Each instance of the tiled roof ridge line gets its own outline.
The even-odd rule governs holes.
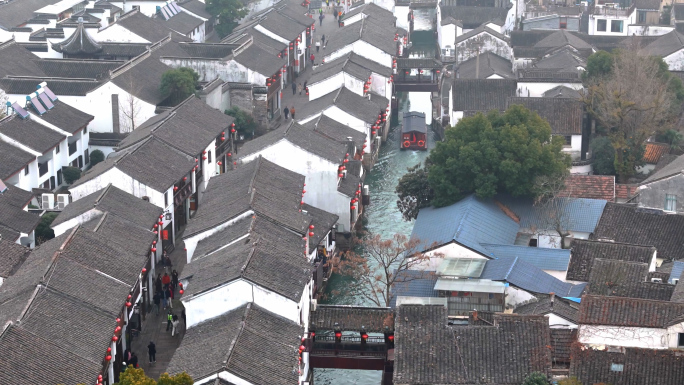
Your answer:
[[[610,244],[619,245],[632,246],[648,248],[652,248],[657,250],[655,246],[651,245],[638,244],[622,242],[603,240],[601,240],[606,238],[603,238],[599,239],[576,239],[582,242],[586,242],[598,244]]]
[[[0,50],[1,50],[12,45],[15,45],[16,43],[14,36],[13,34],[12,38],[8,39],[6,42],[0,43]]]
[[[244,264],[242,266],[240,270],[240,274],[242,278],[242,276],[249,265],[252,259],[256,253],[257,247],[259,247],[259,243],[261,239],[261,237],[259,237],[252,243],[251,247],[252,246],[248,257]]]
[[[96,199],[94,204],[95,208],[100,202],[103,197],[104,199],[104,197],[109,190],[112,185],[110,182],[100,193]]]
[[[167,122],[176,116],[176,108],[178,108],[178,106],[177,106],[163,119],[150,130],[151,133],[155,132],[155,131],[161,127]],[[162,140],[165,143],[171,145],[169,146],[173,146],[173,145]],[[184,102],[185,104],[185,101],[178,105],[181,106]],[[194,95],[191,96],[194,97]]]
[[[260,168],[262,160],[262,156],[260,155],[256,160],[256,162],[255,167],[248,185],[248,193],[251,194],[249,204],[250,202],[250,207],[253,203],[253,201],[255,192],[254,183]]]
[[[583,297],[583,301],[584,299],[595,298],[593,299],[602,298],[608,300],[617,301],[621,301],[640,302],[644,303],[653,302],[664,304],[675,305],[679,303],[665,300],[657,300],[645,298],[622,297],[612,296],[607,296],[592,294],[585,294]],[[580,305],[580,309],[584,308]]]
[[[336,94],[334,98],[333,99],[333,104],[335,104],[336,103],[339,96],[343,88],[345,88],[345,86],[343,86],[338,89]]]
[[[246,41],[236,48],[234,48],[231,55],[234,57],[238,56],[245,50],[250,47],[253,43],[253,37],[252,35],[248,35],[249,37]]]
[[[109,212],[104,212],[103,214],[96,225],[93,231],[96,232],[97,232],[108,216]]]
[[[449,328],[452,334],[452,336],[456,349],[457,355],[458,353],[458,358],[464,373],[464,377],[467,382],[468,380],[468,373],[461,353],[459,344],[459,340],[455,334],[455,332],[453,328]]]
[[[57,80],[60,81],[87,81],[98,82],[98,80],[93,78],[78,78],[56,77],[44,77],[32,75],[7,75],[4,79],[28,80],[33,79],[40,82],[45,81]]]
[[[237,342],[245,328],[246,320],[248,316],[251,309],[252,302],[249,302],[246,307],[244,312],[240,326],[240,329],[236,335],[233,339],[230,344],[224,361],[223,362],[223,369],[227,368],[232,357],[233,350]]]
[[[139,63],[151,56],[151,51],[149,47],[146,51],[135,57],[131,59],[127,62],[120,66],[114,69],[109,71],[110,79],[113,79],[122,74]]]
[[[47,62],[67,62],[88,63],[107,63],[116,62],[125,63],[125,60],[103,60],[87,58],[39,58],[33,61],[42,62],[40,61]],[[70,78],[64,78],[67,79],[72,79]]]

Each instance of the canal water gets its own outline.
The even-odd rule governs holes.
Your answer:
[[[432,105],[430,93],[424,92],[396,93],[398,101],[398,114],[392,116],[391,127],[388,139],[382,146],[378,160],[373,169],[366,178],[365,183],[369,185],[371,196],[371,204],[365,208],[363,229],[373,234],[379,234],[386,239],[398,233],[409,236],[412,230],[413,222],[404,221],[396,206],[397,196],[395,190],[399,180],[406,172],[407,168],[423,162],[428,155],[428,151],[408,151],[399,149],[401,115],[407,111],[425,112],[427,125],[432,121]],[[382,371],[327,369],[314,369],[314,384],[319,385],[377,385],[381,383]],[[373,305],[365,302],[361,298],[339,295],[335,292],[345,292],[341,288],[348,283],[348,278],[337,275],[333,275],[328,282],[325,299],[320,303],[356,305]],[[413,33],[410,57],[435,57],[436,42],[432,31]],[[433,149],[438,136],[429,130],[428,137],[428,149]]]

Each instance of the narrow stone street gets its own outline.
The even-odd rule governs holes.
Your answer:
[[[334,36],[339,29],[337,21],[333,16],[333,7],[328,8],[323,8],[324,19],[321,27],[318,12],[313,18],[316,22],[315,29],[310,52],[314,54],[315,58],[315,66],[322,65],[322,60],[326,52],[323,45],[318,52],[316,52],[315,42],[321,42],[321,38],[324,34],[326,39],[326,45],[328,39]],[[295,111],[306,104],[310,100],[303,89],[300,96],[299,92],[293,94],[292,83],[288,83],[283,86],[281,104],[281,114],[285,107],[289,109],[295,106]],[[311,67],[310,54],[306,58],[307,62],[305,70],[299,73],[295,79],[295,84],[303,84],[309,80],[313,73],[313,68]],[[281,122],[289,123],[289,118],[287,121],[283,119]]]
[[[131,351],[137,354],[139,361],[139,366],[144,369],[146,375],[154,379],[158,379],[161,374],[165,372],[168,365],[176,350],[180,344],[185,333],[185,325],[181,316],[182,306],[180,300],[180,296],[177,289],[174,298],[172,312],[179,316],[180,322],[178,335],[172,337],[170,330],[166,332],[166,311],[160,308],[159,315],[155,314],[155,309],[146,314],[146,319],[142,323],[142,330],[139,335],[132,340],[131,345]],[[186,263],[186,253],[184,250],[184,243],[179,241],[175,249],[170,255],[172,262],[172,268],[158,268],[157,273],[171,272],[175,268],[180,276]],[[150,364],[147,346],[151,340],[156,344],[156,363]]]

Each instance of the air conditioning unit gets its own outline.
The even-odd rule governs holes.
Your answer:
[[[312,299],[311,302],[311,311],[316,311],[317,305],[317,299]]]
[[[662,283],[662,278],[651,278],[651,282],[656,283]]]
[[[41,208],[44,210],[48,210],[53,208],[54,206],[54,195],[52,194],[42,194],[41,197]]]
[[[57,194],[57,207],[59,210],[63,210],[64,209],[66,205],[68,205],[70,201],[69,198],[69,194]]]

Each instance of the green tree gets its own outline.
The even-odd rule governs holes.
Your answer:
[[[134,368],[130,365],[120,376],[120,381],[114,384],[121,385],[192,385],[193,381],[189,375],[184,372],[171,376],[167,373],[162,373],[158,381],[157,381],[145,375],[143,368]]]
[[[582,74],[585,81],[589,82],[593,80],[610,74],[612,68],[613,56],[612,54],[606,51],[601,50],[592,54],[588,57],[587,62],[586,71]]]
[[[525,378],[524,383],[523,381],[522,385],[549,385],[549,382],[547,376],[542,373],[538,372],[533,372]]]
[[[51,224],[58,215],[60,213],[54,212],[47,212],[42,216],[40,221],[38,225],[35,230],[36,245],[38,245],[47,241],[55,237],[55,233],[50,227]]]
[[[635,169],[642,164],[643,151],[645,141],[658,130],[662,131],[673,126],[679,115],[684,97],[684,89],[679,79],[670,74],[667,65],[661,58],[639,55],[636,50],[616,50],[612,54],[602,53],[600,58],[595,59],[597,69],[588,69],[588,74],[585,80],[586,91],[583,99],[587,109],[605,132],[611,143],[614,150],[614,168],[619,180],[624,183],[635,173]],[[610,71],[604,71],[610,57]]]
[[[97,149],[90,154],[90,166],[92,167],[101,162],[104,161],[105,157],[103,152],[101,150]]]
[[[609,138],[604,136],[595,138],[590,145],[592,151],[593,163],[592,167],[595,174],[600,175],[615,175],[615,169],[614,165],[615,155],[615,150],[612,145]]]
[[[247,15],[248,11],[240,0],[206,0],[206,10],[211,14],[217,16],[218,23],[215,27],[215,29],[220,38],[230,35],[241,19]]]
[[[169,98],[169,102],[171,105],[175,105],[186,99],[190,95],[194,94],[199,76],[195,71],[189,68],[179,68],[166,71],[162,76],[161,84],[160,88],[161,92],[164,96]]]
[[[234,120],[235,128],[238,133],[242,135],[248,136],[254,136],[254,133],[258,125],[252,115],[236,106],[234,106],[224,112],[226,114],[235,118]]]
[[[420,163],[407,169],[408,172],[402,176],[396,188],[396,193],[398,194],[397,207],[403,216],[404,220],[410,221],[412,219],[416,219],[419,211],[421,208],[430,206],[434,193],[428,181],[428,173],[426,167],[421,167]]]
[[[669,129],[664,132],[662,132],[656,135],[656,141],[665,143],[669,144],[671,149],[678,149],[680,148],[679,144],[684,138],[680,132],[673,129]]]
[[[570,157],[562,152],[564,137],[551,137],[551,129],[548,123],[535,113],[520,105],[514,105],[502,114],[497,111],[492,111],[486,116],[480,113],[473,117],[461,119],[455,127],[449,127],[445,133],[445,140],[438,143],[429,155],[428,181],[434,192],[433,205],[439,207],[451,204],[473,193],[480,197],[490,197],[503,192],[516,196],[534,196],[534,182],[537,177],[544,176],[552,177],[562,174],[570,165]]]
[[[77,180],[81,177],[81,171],[79,168],[75,167],[63,167],[62,170],[62,174],[63,172],[64,179],[67,184],[71,184]]]

